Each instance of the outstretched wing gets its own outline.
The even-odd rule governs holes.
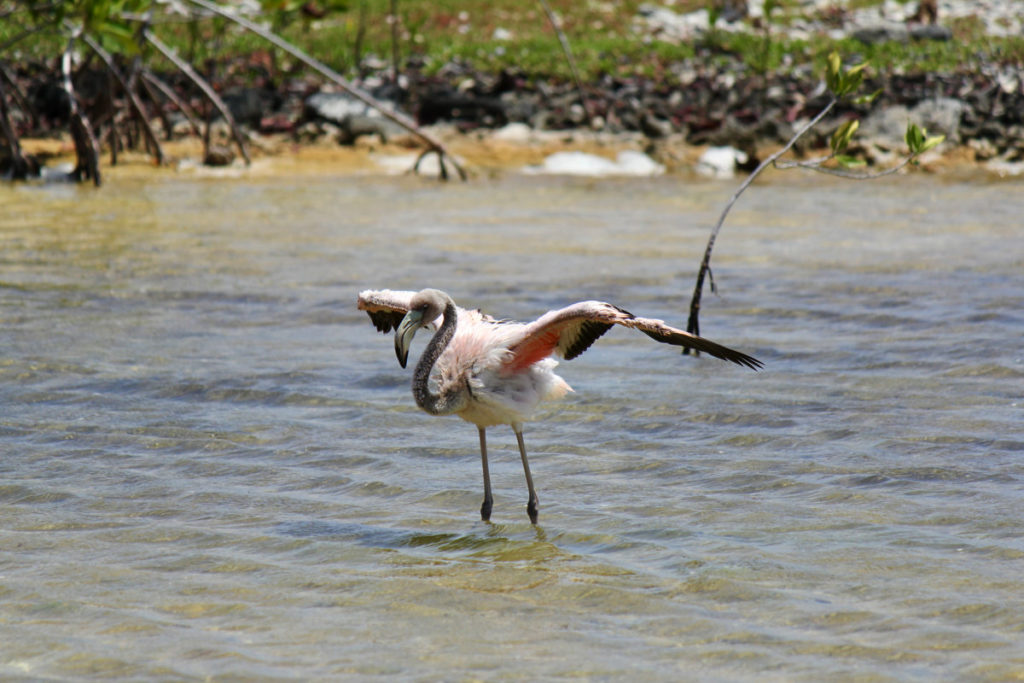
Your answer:
[[[358,309],[366,311],[378,332],[387,333],[397,328],[406,314],[409,310],[409,302],[416,293],[411,291],[375,290],[365,290],[359,294],[357,304]]]
[[[615,324],[638,330],[659,342],[692,349],[757,370],[763,364],[753,357],[668,325],[661,320],[638,317],[612,304],[596,301],[585,301],[554,311],[550,311],[523,329],[521,340],[510,347],[511,355],[505,365],[506,372],[517,372],[554,353],[568,360],[579,356]]]

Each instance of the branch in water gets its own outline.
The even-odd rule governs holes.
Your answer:
[[[204,79],[185,61],[178,56],[175,51],[165,44],[146,27],[142,32],[143,37],[159,51],[192,81],[204,94],[227,122],[233,137],[247,165],[251,162],[245,140],[234,119],[224,102],[208,82]]]
[[[792,138],[779,150],[760,163],[735,192],[730,199],[712,230],[702,259],[690,305],[690,312],[686,331],[699,336],[699,310],[705,278],[710,272],[710,262],[713,248],[717,237],[732,207],[763,170],[774,163],[791,149],[798,139],[824,118],[838,102],[837,98],[833,96],[829,103],[812,119],[794,134]],[[689,354],[691,349],[684,349],[682,354]],[[698,351],[693,351],[693,355],[699,355]]]
[[[81,111],[77,103],[77,99],[72,80],[71,73],[72,53],[77,32],[70,39],[61,59],[61,65],[63,77],[63,87],[69,99],[69,105],[70,127],[76,150],[77,163],[72,175],[77,181],[86,178],[92,178],[95,186],[99,186],[101,182],[98,160],[99,155],[97,142],[87,118]]]
[[[189,105],[175,93],[173,89],[161,80],[147,68],[143,65],[141,74],[142,82],[146,85],[153,88],[157,91],[165,98],[175,105],[188,122],[196,138],[202,136],[198,117]],[[166,133],[169,140],[172,131],[168,125]],[[157,98],[151,96],[154,100]]]
[[[441,142],[423,131],[408,117],[394,110],[364,91],[358,88],[332,69],[282,38],[252,22],[226,9],[206,0],[188,0],[193,4],[228,19],[259,36],[295,57],[327,78],[351,96],[378,111],[382,116],[395,123],[421,140],[440,156],[449,158],[463,180],[467,177],[465,170],[448,152]],[[445,168],[442,160],[441,168]]]
[[[10,89],[10,95],[25,116],[28,118],[31,128],[35,128],[38,123],[38,115],[34,107],[20,87],[17,81],[15,74],[8,68],[6,64],[0,63],[0,81],[6,81]]]
[[[0,130],[5,140],[11,164],[11,180],[25,180],[32,171],[32,166],[23,153],[12,122],[7,105],[6,94],[2,78],[0,78]]]
[[[142,126],[143,132],[153,150],[157,164],[162,166],[165,161],[163,151],[149,122],[144,109],[136,94],[124,77],[110,55],[94,40],[87,35],[83,35],[83,40],[98,56],[115,79],[128,99],[131,109]]]

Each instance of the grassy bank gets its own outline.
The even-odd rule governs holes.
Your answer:
[[[678,62],[692,58],[733,61],[754,72],[778,71],[808,66],[820,71],[830,51],[869,60],[880,71],[945,73],[977,69],[986,64],[1024,64],[1024,37],[985,36],[979,22],[966,18],[949,22],[955,39],[947,41],[890,42],[868,45],[851,38],[835,40],[823,35],[797,39],[784,36],[784,28],[796,20],[824,18],[801,16],[796,3],[783,1],[767,22],[743,32],[710,31],[690,41],[680,42],[639,35],[635,23],[641,0],[614,2],[550,0],[569,40],[583,79],[592,82],[604,76],[661,78]],[[493,0],[483,3],[466,0],[398,0],[397,44],[389,20],[390,0],[319,0],[323,16],[315,19],[298,10],[301,3],[282,0],[265,17],[276,32],[343,73],[355,75],[363,63],[391,64],[396,48],[401,69],[412,63],[430,74],[458,61],[476,70],[494,72],[513,68],[529,77],[569,79],[570,71],[557,38],[539,2]],[[262,40],[215,18],[190,23],[172,15],[163,15],[155,24],[156,31],[193,63],[222,62],[268,48]],[[61,52],[63,38],[39,33],[21,41],[4,52],[3,60],[50,57]],[[0,46],[20,32],[28,17],[16,11],[0,21]],[[673,12],[682,13],[704,7],[707,0],[679,0],[670,6]],[[851,0],[847,8],[875,4],[880,0]],[[279,59],[278,65],[287,67],[288,61]]]
[[[742,32],[712,31],[688,43],[639,36],[634,23],[641,3],[637,0],[618,2],[580,2],[576,0],[551,0],[550,4],[560,18],[584,81],[593,81],[605,75],[659,77],[674,63],[700,55],[712,59],[736,59],[753,71],[774,71],[807,64],[820,71],[828,54],[833,50],[867,59],[881,69],[909,72],[951,72],[976,69],[986,63],[1024,64],[1024,37],[986,37],[977,21],[966,20],[952,21],[953,41],[888,42],[869,46],[849,37],[836,41],[824,35],[795,40],[784,36],[784,27],[800,16],[777,11],[765,25]],[[482,3],[463,0],[399,0],[398,44],[400,64],[412,60],[430,73],[458,60],[477,70],[497,72],[511,67],[533,77],[567,79],[571,75],[557,38],[539,3],[505,0]],[[358,2],[353,0],[347,9],[331,12],[316,22],[296,17],[279,25],[284,36],[346,71],[356,71],[357,55],[390,62],[393,49],[388,0],[367,0],[362,22]],[[249,38],[237,37],[216,47],[228,53],[257,47]],[[670,7],[678,14],[705,6],[705,0],[680,0]],[[213,48],[215,35],[210,27],[200,45],[199,56],[216,57],[204,48]],[[878,0],[860,0],[862,6]]]

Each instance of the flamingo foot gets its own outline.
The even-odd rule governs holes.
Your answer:
[[[539,504],[536,496],[532,496],[528,501],[527,510],[531,523],[535,525],[538,523],[539,509]]]
[[[493,501],[490,495],[485,497],[480,510],[482,521],[489,521],[491,514]]]

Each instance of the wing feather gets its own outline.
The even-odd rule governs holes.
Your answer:
[[[609,303],[597,301],[583,301],[545,314],[534,322],[524,326],[518,340],[509,346],[510,353],[504,364],[504,373],[516,373],[553,354],[568,360],[578,357],[615,324],[637,330],[658,342],[697,350],[722,359],[757,370],[762,367],[762,363],[751,356],[673,327],[658,319],[640,317]],[[409,309],[411,299],[417,293],[410,291],[380,290],[364,290],[358,297],[357,309],[366,311],[377,330],[383,333],[396,329]],[[499,322],[489,316],[480,315],[485,322]]]
[[[365,290],[359,294],[357,302],[357,309],[366,311],[375,327],[380,333],[387,333],[397,328],[406,314],[409,310],[409,303],[416,292],[408,291],[380,290]]]
[[[572,330],[566,328],[561,336],[563,342],[557,347],[567,361],[577,357],[587,350],[591,345],[611,328],[612,324],[589,320],[584,320],[572,326]]]
[[[699,350],[715,357],[754,369],[762,368],[762,363],[751,356],[668,325],[661,320],[638,317],[623,309],[605,302],[585,301],[546,314],[524,328],[520,341],[510,347],[511,354],[506,362],[507,372],[515,372],[555,352],[567,360],[577,357],[585,351],[613,325],[620,325],[640,331],[658,342]]]

